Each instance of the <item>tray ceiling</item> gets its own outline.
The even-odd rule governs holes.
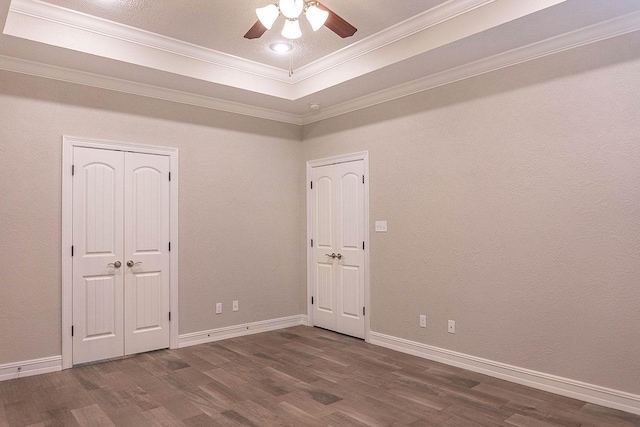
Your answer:
[[[270,4],[275,0],[244,0],[240,1],[218,0],[100,0],[93,1],[80,0],[46,0],[49,3],[205,47],[250,60],[285,69],[289,67],[288,55],[276,55],[268,47],[271,43],[284,40],[280,33],[285,20],[281,15],[272,29],[259,39],[253,40],[244,39],[243,35],[257,21],[255,9]],[[324,27],[314,33],[305,19],[300,20],[304,37],[294,41],[293,61],[298,68],[441,4],[446,0],[377,0],[373,2],[362,0],[322,0],[327,6],[359,29],[353,37],[343,39]]]
[[[379,0],[375,2],[327,0],[322,2],[359,28],[354,38],[342,39],[324,27],[315,33],[303,25],[303,37],[294,43],[293,63],[295,74],[288,76],[289,58],[270,51],[267,45],[280,38],[277,25],[258,40],[248,40],[241,37],[255,21],[254,9],[270,2],[266,0],[223,1],[218,0],[37,0],[0,0],[0,18],[7,19],[0,39],[0,69],[19,72],[291,123],[304,124],[540,57],[635,31],[640,30],[640,2],[636,0],[411,0],[404,1]],[[312,101],[322,104],[319,112],[308,109]]]

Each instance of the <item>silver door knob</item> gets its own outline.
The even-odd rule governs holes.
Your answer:
[[[120,268],[122,264],[120,261],[116,261],[113,263],[109,263],[108,266],[112,266],[117,269],[118,268]]]
[[[133,260],[129,260],[128,262],[127,260],[127,265],[128,267],[132,267],[138,264],[142,264],[142,262],[134,262]]]

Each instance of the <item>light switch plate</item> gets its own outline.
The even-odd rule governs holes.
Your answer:
[[[427,318],[426,320],[426,315],[420,315],[420,327],[425,328],[426,328]]]
[[[216,303],[216,314],[221,314],[222,312],[222,303]]]
[[[239,309],[239,304],[237,300],[235,300],[234,299],[233,304],[232,310],[234,311],[238,311]]]
[[[375,224],[375,231],[378,232],[387,232],[387,221],[376,221]]]

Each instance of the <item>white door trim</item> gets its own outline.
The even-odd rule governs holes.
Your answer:
[[[364,221],[365,231],[364,235],[365,243],[365,305],[366,309],[365,320],[365,341],[370,342],[370,320],[371,316],[370,291],[370,261],[369,216],[369,151],[364,151],[355,153],[340,155],[306,162],[306,182],[305,182],[307,198],[307,238],[306,242],[307,252],[307,313],[308,325],[313,326],[313,308],[311,303],[312,289],[312,253],[311,249],[312,227],[312,222],[311,218],[312,210],[312,195],[310,185],[312,168],[316,167],[361,160],[364,160],[364,211]]]
[[[145,154],[169,155],[171,176],[170,189],[170,240],[171,244],[170,261],[170,309],[172,318],[170,328],[170,348],[178,348],[179,344],[178,281],[178,255],[179,251],[178,234],[178,148],[134,144],[130,143],[91,139],[68,136],[63,136],[62,165],[62,311],[62,369],[71,368],[73,363],[71,330],[73,318],[73,292],[72,281],[73,277],[71,247],[73,243],[73,200],[72,171],[74,147],[80,147],[133,152]]]

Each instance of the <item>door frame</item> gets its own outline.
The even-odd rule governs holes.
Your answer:
[[[170,185],[170,220],[169,224],[171,248],[170,255],[170,309],[171,313],[170,336],[170,349],[178,348],[179,321],[178,302],[178,262],[179,258],[178,221],[178,148],[165,147],[68,136],[64,135],[62,139],[62,237],[61,242],[62,266],[62,369],[72,368],[73,362],[73,343],[71,333],[73,321],[73,276],[71,248],[73,244],[73,186],[72,173],[74,148],[79,147],[140,153],[145,154],[165,155],[169,157],[171,178]]]
[[[305,181],[307,200],[307,238],[306,242],[307,254],[307,324],[314,327],[313,318],[313,308],[311,303],[312,289],[312,276],[313,264],[311,247],[312,231],[312,195],[310,185],[312,168],[317,167],[362,160],[364,163],[364,232],[365,249],[364,266],[365,270],[364,275],[364,304],[366,308],[365,321],[364,320],[365,328],[364,334],[366,343],[370,341],[370,320],[371,316],[370,291],[370,245],[369,194],[369,151],[363,151],[349,154],[340,155],[308,161],[306,163],[306,183]]]

